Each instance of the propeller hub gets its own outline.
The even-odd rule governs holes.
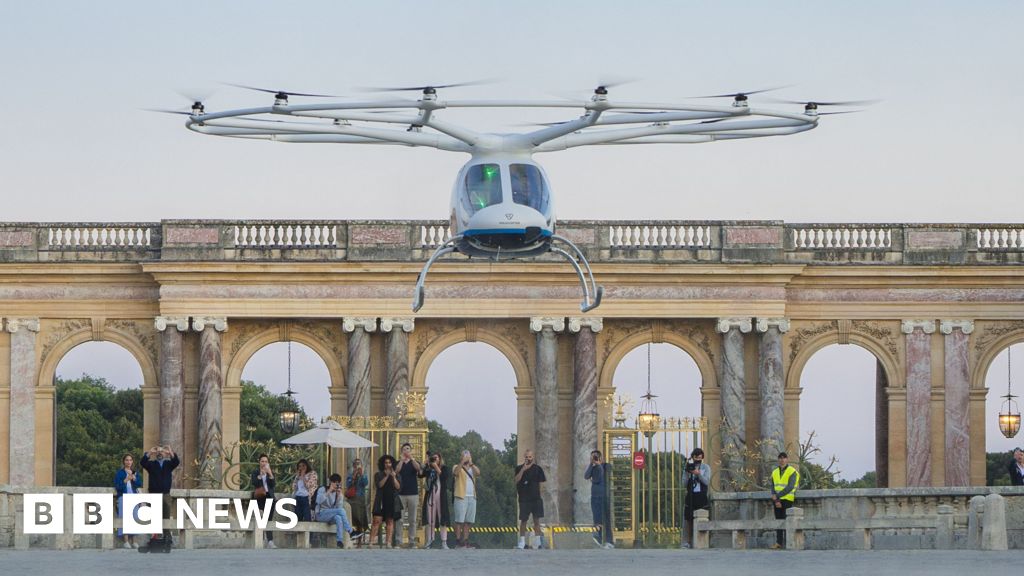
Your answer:
[[[735,107],[748,107],[748,102],[747,104],[748,99],[747,95],[742,93],[735,94],[734,100],[732,104]]]
[[[805,106],[805,111],[809,112],[812,111],[816,111],[818,108],[818,104],[814,102],[807,102]]]
[[[423,94],[426,95],[436,95],[436,90],[433,86],[428,86],[423,89]]]
[[[196,115],[203,114],[205,110],[204,106],[201,101],[196,101],[192,104],[191,109],[192,113]]]
[[[275,94],[275,105],[279,106],[282,105],[287,105],[288,101],[288,92],[280,91]]]
[[[606,96],[608,93],[607,87],[602,85],[603,86],[599,86],[594,90],[594,94],[597,95],[602,96]]]

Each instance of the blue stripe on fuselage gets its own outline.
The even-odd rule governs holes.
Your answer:
[[[462,234],[465,236],[488,235],[493,235],[497,234],[504,235],[514,235],[512,234],[523,235],[526,233],[526,229],[517,229],[507,228],[505,229],[479,229],[467,230]],[[552,232],[549,230],[541,230],[541,236],[551,236]]]

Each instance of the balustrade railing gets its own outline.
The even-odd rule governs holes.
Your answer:
[[[318,221],[288,221],[286,222],[262,222],[240,223],[232,226],[234,247],[241,248],[309,248],[332,247],[337,245],[337,224]]]
[[[417,246],[419,248],[435,248],[445,243],[451,239],[451,229],[449,225],[445,224],[419,224],[420,231]]]
[[[977,248],[984,250],[1024,250],[1024,227],[1008,227],[998,228],[995,227],[991,228],[981,228],[975,229],[977,240]]]
[[[650,224],[613,224],[608,226],[608,230],[610,247],[615,248],[677,249],[692,248],[706,248],[712,245],[712,233],[710,225],[698,224],[670,224],[666,225]]]
[[[46,246],[51,249],[71,249],[75,250],[113,248],[136,248],[153,246],[154,232],[159,225],[136,224],[54,224],[47,225],[45,230]]]
[[[836,225],[816,226],[788,225],[793,247],[798,250],[815,249],[860,250],[888,249],[892,247],[892,226],[840,226]]]

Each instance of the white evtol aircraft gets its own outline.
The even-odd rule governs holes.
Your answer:
[[[451,238],[438,247],[421,270],[416,286],[412,310],[417,311],[423,306],[425,278],[434,261],[452,251],[493,260],[532,257],[551,251],[565,257],[575,269],[582,288],[581,312],[592,310],[600,304],[604,289],[597,284],[584,254],[570,241],[556,234],[552,190],[543,169],[533,158],[534,154],[592,145],[697,143],[796,134],[818,126],[819,106],[865,104],[869,101],[829,102],[805,102],[802,114],[751,108],[747,96],[768,90],[704,96],[699,98],[732,98],[730,107],[648,102],[613,102],[608,95],[609,84],[598,86],[589,100],[440,100],[436,91],[470,83],[378,89],[382,91],[420,91],[419,100],[389,99],[292,105],[288,97],[334,97],[241,86],[275,95],[272,106],[207,113],[201,101],[194,102],[190,111],[167,111],[189,115],[185,125],[192,130],[207,135],[301,143],[386,144],[429,147],[471,155],[456,177],[450,200]],[[582,110],[580,117],[522,133],[482,133],[438,119],[438,111],[469,108],[545,108]]]

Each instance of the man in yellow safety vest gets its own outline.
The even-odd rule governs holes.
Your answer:
[[[799,484],[799,473],[796,468],[788,465],[788,455],[784,452],[780,452],[778,456],[778,467],[772,470],[771,478],[772,482],[771,494],[775,518],[781,520],[786,518],[787,510],[794,505],[795,497],[795,492]],[[786,548],[785,530],[776,530],[776,544],[771,547],[775,549]]]

